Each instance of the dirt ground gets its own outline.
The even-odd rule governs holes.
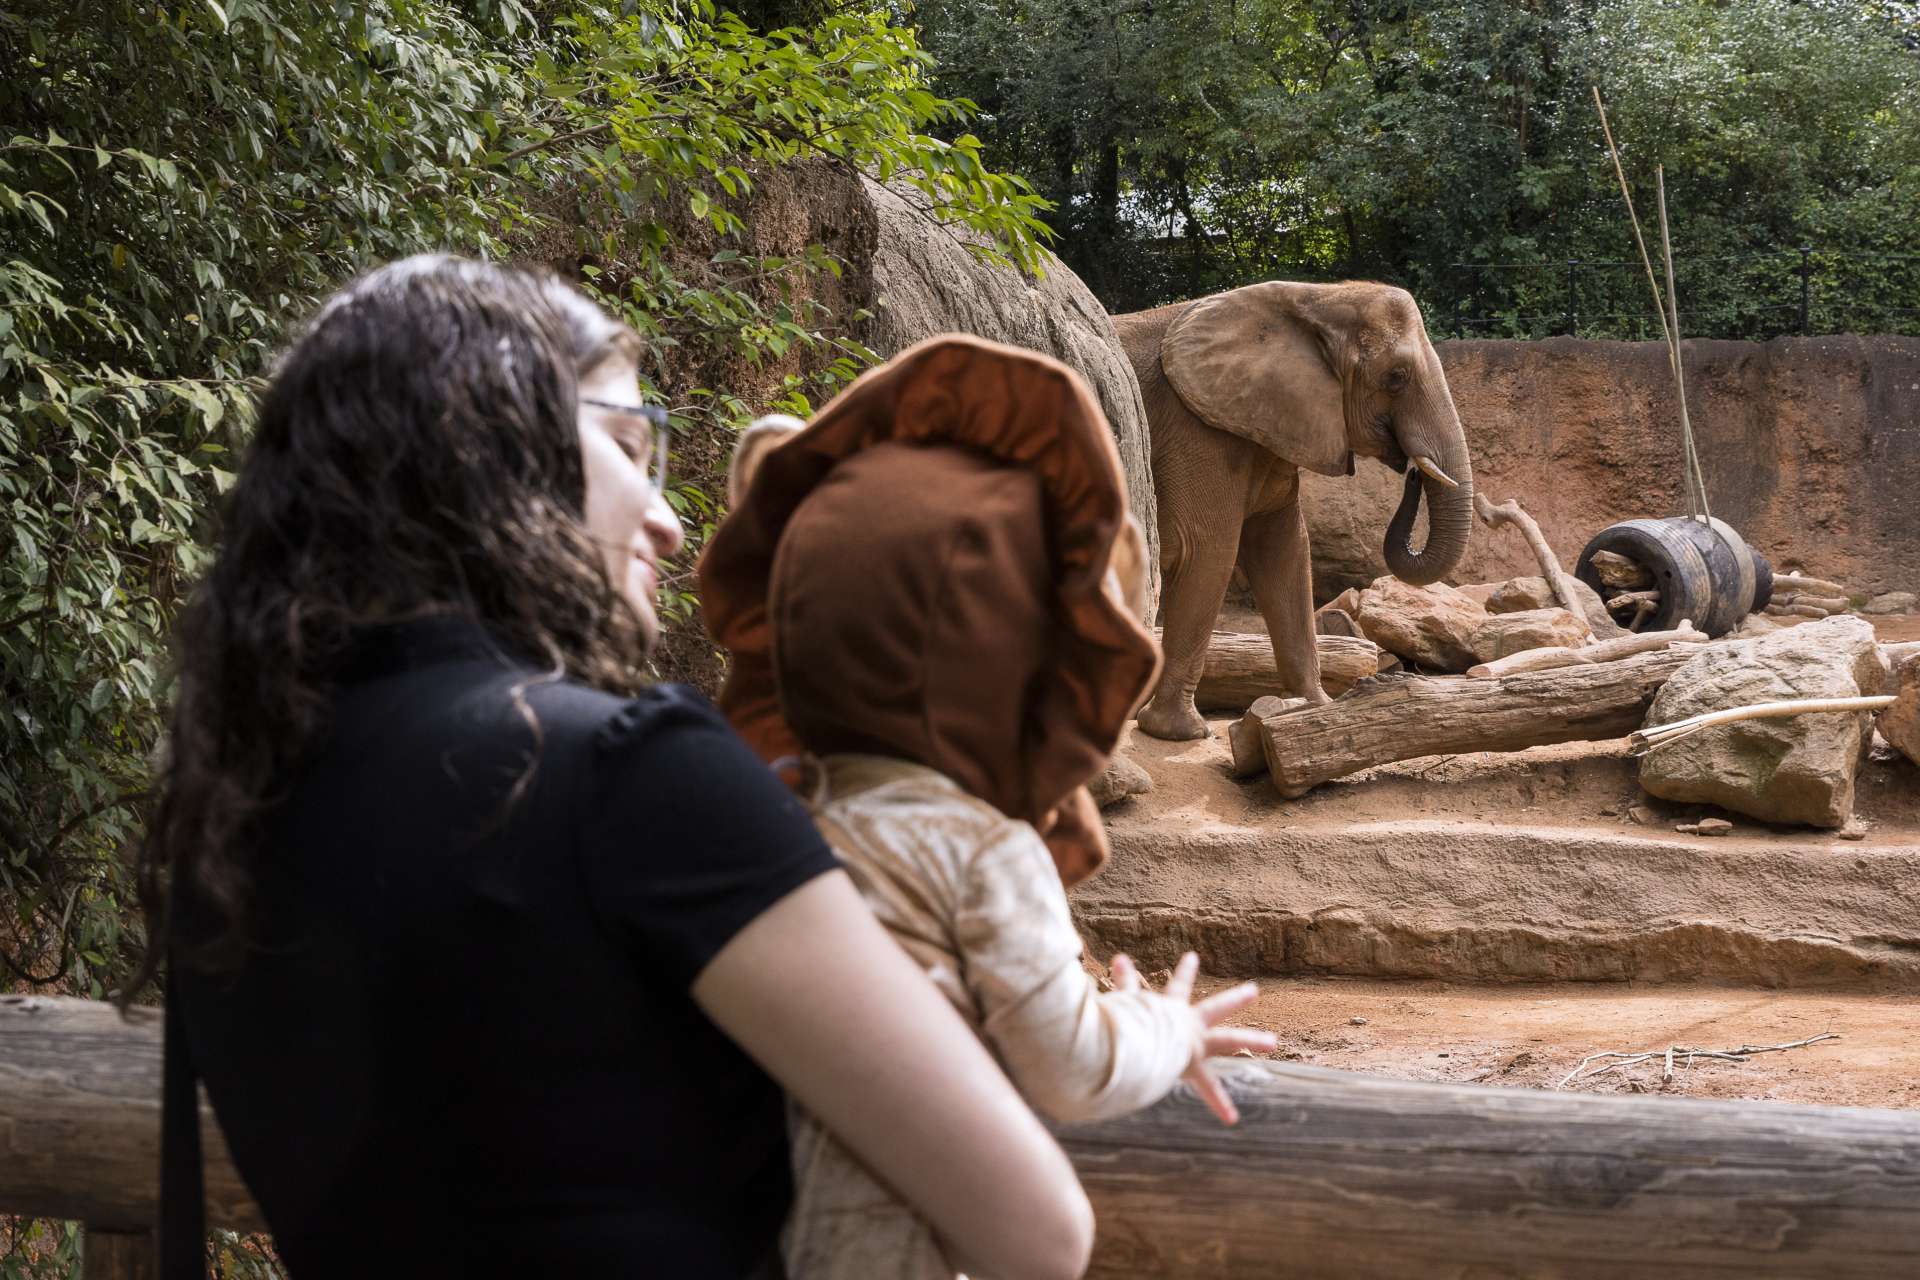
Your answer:
[[[1076,894],[1076,911],[1096,953],[1122,947],[1158,966],[1189,946],[1217,971],[1206,990],[1260,972],[1261,999],[1236,1021],[1278,1034],[1277,1058],[1404,1079],[1552,1089],[1591,1053],[1780,1044],[1832,1031],[1841,1038],[1736,1064],[1699,1060],[1663,1085],[1658,1062],[1580,1082],[1573,1089],[1920,1110],[1920,1000],[1912,992],[1913,876],[1920,871],[1920,769],[1881,753],[1861,771],[1857,811],[1873,824],[1864,840],[1735,818],[1735,834],[1718,840],[1677,834],[1674,825],[1715,811],[1652,801],[1640,792],[1622,743],[1587,743],[1399,762],[1282,802],[1265,780],[1229,780],[1222,719],[1211,742],[1174,744],[1134,736],[1126,749],[1154,777],[1155,793],[1108,812],[1115,860]],[[1920,615],[1873,618],[1883,641],[1920,640]],[[1625,977],[1626,981],[1498,981],[1513,977]]]
[[[1674,1044],[1704,1049],[1781,1044],[1833,1031],[1841,1038],[1781,1053],[1758,1054],[1745,1064],[1698,1060],[1663,1087],[1659,1062],[1600,1076],[1571,1087],[1588,1092],[1647,1092],[1699,1098],[1758,1099],[1809,1104],[1920,1109],[1920,1001],[1908,995],[1758,990],[1700,985],[1564,983],[1490,986],[1439,981],[1326,978],[1261,978],[1261,997],[1233,1022],[1274,1031],[1281,1040],[1273,1058],[1409,1080],[1467,1082],[1506,1087],[1552,1088],[1592,1053],[1662,1049]],[[1201,984],[1208,991],[1227,984],[1218,980]]]

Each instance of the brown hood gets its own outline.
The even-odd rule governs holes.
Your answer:
[[[924,342],[858,380],[801,432],[766,454],[740,505],[711,540],[700,567],[705,615],[714,638],[733,652],[722,708],[762,755],[863,751],[908,758],[937,769],[1010,816],[1030,821],[1043,833],[1067,884],[1088,876],[1106,856],[1105,838],[1084,784],[1103,766],[1159,661],[1152,638],[1128,611],[1112,565],[1126,525],[1123,476],[1105,420],[1077,375],[1043,356],[975,339],[952,337]]]

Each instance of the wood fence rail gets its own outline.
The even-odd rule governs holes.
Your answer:
[[[1223,1128],[1189,1097],[1177,1096],[1129,1119],[1059,1130],[1093,1201],[1101,1225],[1092,1276],[1212,1280],[1229,1277],[1625,1277],[1678,1268],[1690,1275],[1873,1277],[1920,1274],[1920,1113],[1534,1091],[1398,1081],[1281,1063],[1220,1063],[1244,1118],[1238,1128]],[[153,1220],[157,1194],[161,1026],[150,1010],[125,1020],[103,1003],[63,999],[0,996],[0,1212],[79,1219],[89,1224],[88,1278],[148,1275],[144,1235]],[[204,1114],[210,1223],[239,1230],[263,1229],[208,1112]]]

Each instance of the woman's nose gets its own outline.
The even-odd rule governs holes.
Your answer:
[[[649,499],[644,518],[644,526],[660,558],[668,558],[678,553],[684,545],[685,533],[679,519],[662,494],[656,493]]]

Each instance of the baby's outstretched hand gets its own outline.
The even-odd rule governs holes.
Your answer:
[[[1128,955],[1116,953],[1109,965],[1115,989],[1122,991],[1146,990],[1157,997],[1179,1002],[1193,1019],[1195,1049],[1183,1077],[1224,1124],[1237,1124],[1238,1112],[1224,1087],[1212,1072],[1207,1059],[1244,1050],[1257,1053],[1271,1052],[1277,1041],[1272,1033],[1249,1028],[1218,1026],[1221,1021],[1256,1000],[1258,986],[1250,980],[1193,1003],[1192,992],[1198,969],[1198,955],[1189,951],[1180,958],[1163,992],[1151,993]]]

